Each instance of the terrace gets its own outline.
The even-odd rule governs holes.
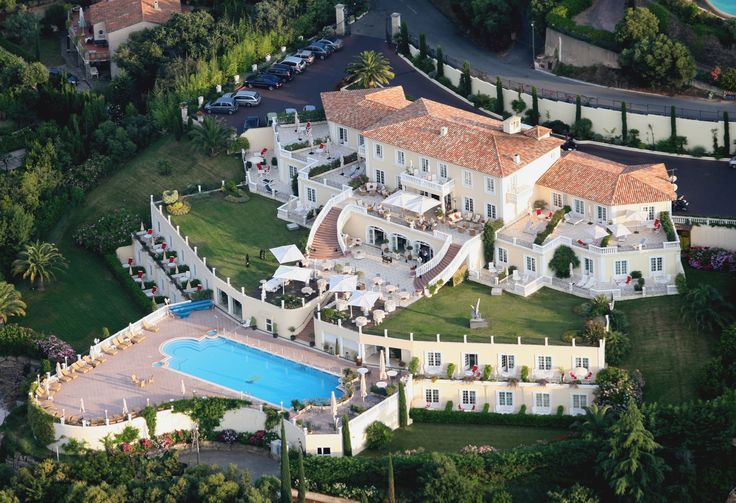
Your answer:
[[[73,8],[70,12],[68,30],[68,36],[71,43],[74,47],[89,77],[94,77],[99,75],[99,71],[95,64],[109,62],[110,60],[110,52],[107,44],[107,40],[95,40],[91,23],[82,19],[83,23],[80,26],[80,18],[81,8]]]

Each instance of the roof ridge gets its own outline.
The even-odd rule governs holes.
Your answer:
[[[500,173],[501,173],[501,177],[507,176],[506,175],[506,171],[504,167],[503,163],[501,159],[497,143],[496,135],[492,135],[493,149],[496,155],[496,159],[498,164]]]

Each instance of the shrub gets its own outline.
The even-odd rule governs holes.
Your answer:
[[[568,330],[562,333],[561,340],[569,344],[573,342],[571,341],[579,337],[579,332],[575,330]]]
[[[645,279],[641,277],[640,277],[637,281],[634,286],[635,291],[642,291],[645,284]]]
[[[456,369],[456,365],[454,363],[450,362],[447,367],[447,377],[448,379],[452,379]]]
[[[554,252],[553,257],[549,263],[549,267],[555,272],[555,276],[559,278],[570,278],[570,264],[572,264],[573,268],[579,267],[580,263],[579,259],[571,247],[565,245],[561,245]]]
[[[677,234],[675,230],[674,225],[671,219],[669,212],[665,211],[661,211],[659,215],[661,225],[662,229],[665,233],[668,240],[672,242],[677,240]]]
[[[53,425],[53,417],[40,408],[32,401],[28,401],[27,406],[27,416],[28,426],[35,439],[40,443],[44,445],[47,445],[54,441],[55,437]]]
[[[174,167],[172,162],[167,159],[160,159],[157,163],[157,170],[160,176],[170,176],[173,172]]]
[[[522,404],[519,409],[518,414],[522,416],[525,415],[526,415],[527,408],[526,404]]]
[[[493,367],[489,364],[485,364],[483,368],[481,380],[487,381],[491,379],[493,371]]]
[[[627,406],[630,399],[634,399],[635,403],[640,406],[643,395],[643,389],[645,382],[638,370],[630,372],[621,368],[609,366],[599,371],[596,377],[596,383],[599,387],[596,391],[596,402],[600,405],[609,405],[616,411],[624,410]]]
[[[631,340],[627,334],[616,330],[613,330],[608,333],[605,338],[606,342],[606,363],[613,366],[620,364],[623,360],[630,352],[632,348]]]
[[[593,318],[586,321],[582,337],[587,343],[591,344],[595,344],[601,339],[605,338],[607,333],[605,329],[605,324],[601,319],[597,318]]]
[[[410,417],[417,423],[452,424],[468,424],[514,426],[568,428],[576,419],[572,416],[557,415],[513,414],[503,414],[490,412],[482,414],[472,413],[450,410],[439,411],[420,408],[411,408]]]
[[[418,357],[412,357],[412,359],[411,359],[408,367],[408,371],[411,375],[416,376],[418,373],[421,365],[420,360]]]
[[[368,448],[380,450],[389,444],[393,436],[393,431],[385,424],[379,421],[375,421],[366,428],[366,441]]]
[[[445,406],[444,412],[453,412],[453,405],[454,405],[452,400],[448,400]],[[412,410],[414,410],[413,408]]]
[[[685,275],[682,273],[678,273],[675,278],[675,284],[677,288],[679,294],[682,295],[686,293],[688,289],[687,281]]]
[[[130,244],[131,236],[140,226],[140,220],[126,209],[122,208],[113,210],[101,217],[93,223],[80,226],[75,232],[73,238],[77,245],[98,254],[103,254],[112,252],[119,247]]]
[[[568,134],[570,130],[570,126],[564,122],[559,120],[555,120],[551,121],[547,121],[542,124],[545,127],[551,129],[554,133],[559,134]]]
[[[537,234],[534,243],[538,245],[542,245],[548,236],[552,233],[563,218],[565,214],[570,212],[571,210],[570,206],[565,206],[565,207],[556,211],[553,215],[550,220],[547,224],[544,230]],[[568,267],[569,263],[564,266]],[[579,266],[579,259],[578,264]]]
[[[522,382],[529,382],[529,376],[530,370],[528,366],[525,365],[521,367],[521,378]]]
[[[16,324],[2,324],[0,327],[0,354],[17,356],[22,355],[34,357],[40,356],[40,351],[37,342],[45,336],[29,328],[20,326]]]
[[[72,362],[76,360],[76,351],[66,342],[53,335],[37,340],[37,345],[38,349],[43,356],[52,362],[64,363],[66,359]]]
[[[631,279],[637,279],[642,278],[642,272],[637,270],[630,272],[630,276],[633,278]]]
[[[592,135],[592,121],[586,118],[582,118],[574,123],[571,129],[572,135],[577,139],[582,140],[586,140],[591,139]]]
[[[104,256],[104,260],[109,270],[123,288],[127,290],[131,297],[142,313],[148,313],[152,311],[151,301],[143,292],[141,288],[131,278],[126,269],[122,268],[117,256],[113,253],[109,253]],[[196,286],[194,282],[199,280],[192,280],[191,285]]]

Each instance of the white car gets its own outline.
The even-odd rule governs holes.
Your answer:
[[[307,64],[304,60],[298,57],[294,56],[289,56],[279,63],[292,67],[299,73],[303,72],[306,68]]]
[[[230,94],[226,95],[234,98],[238,105],[250,107],[257,106],[261,103],[261,95],[256,91],[242,89]]]
[[[729,166],[732,168],[736,169],[736,155],[729,160]]]

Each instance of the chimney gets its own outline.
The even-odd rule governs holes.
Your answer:
[[[513,161],[516,165],[520,165],[521,163],[521,159],[519,154],[517,153],[513,155]]]
[[[447,136],[448,132],[448,128],[444,126],[443,125],[440,129],[440,136],[445,137],[443,136]]]
[[[154,0],[154,10],[160,10],[159,1],[160,0]]]
[[[503,121],[502,126],[503,124],[503,129],[504,133],[511,134],[515,134],[521,132],[521,121],[520,117],[516,115],[512,115]]]

